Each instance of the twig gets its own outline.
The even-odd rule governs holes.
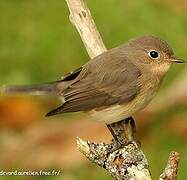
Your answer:
[[[146,158],[138,144],[135,142],[131,143],[128,141],[134,141],[134,137],[135,129],[134,123],[126,123],[126,120],[113,124],[109,127],[114,131],[115,135],[121,139],[128,142],[123,148],[112,151],[114,144],[96,143],[81,140],[80,138],[77,138],[77,146],[80,152],[82,152],[89,160],[106,169],[112,176],[118,180],[151,180],[148,163]],[[88,53],[91,58],[92,58],[106,51],[106,48],[103,42],[94,22],[92,18],[89,10],[84,0],[66,0],[70,11],[70,20],[77,29],[84,43]]]
[[[170,154],[166,167],[164,171],[160,176],[160,179],[158,180],[175,180],[177,179],[178,167],[179,162],[180,158],[180,157],[179,153],[172,151]]]
[[[85,46],[90,57],[92,58],[106,51],[106,48],[97,29],[93,19],[92,18],[89,10],[86,4],[83,0],[66,0],[68,7],[70,11],[70,20],[72,23],[76,28],[80,35]]]

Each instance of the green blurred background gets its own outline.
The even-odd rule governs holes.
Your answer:
[[[107,134],[104,140],[109,140],[110,137],[103,124],[87,122],[84,114],[58,116],[44,122],[43,114],[55,106],[59,102],[53,97],[7,97],[1,96],[0,103],[0,142],[2,149],[0,152],[0,165],[1,169],[13,170],[18,169],[61,169],[63,173],[61,177],[45,177],[45,179],[66,179],[71,180],[88,179],[112,179],[104,170],[86,161],[76,150],[75,141],[75,137],[81,135],[86,139],[93,139],[99,142]],[[76,30],[69,21],[69,12],[66,4],[64,0],[0,0],[0,85],[7,84],[28,84],[46,82],[58,79],[64,74],[84,64],[89,58],[78,34]],[[96,0],[86,0],[95,21],[105,43],[108,49],[114,47],[126,41],[131,38],[148,34],[156,35],[167,41],[174,49],[178,57],[187,59],[187,3],[183,0],[166,1],[156,0],[104,0],[100,1]],[[180,152],[181,158],[179,175],[178,180],[186,179],[187,155],[187,139],[187,106],[186,95],[182,100],[177,100],[178,104],[174,106],[154,112],[148,110],[139,115],[136,119],[141,119],[138,126],[143,149],[149,161],[153,179],[157,179],[165,165],[169,153],[172,149]],[[163,84],[161,93],[165,91],[182,73],[186,76],[186,65],[175,65],[168,74]],[[95,127],[95,133],[90,135],[89,128]],[[44,142],[40,143],[43,136],[47,137]],[[40,162],[40,155],[44,160],[41,166]],[[14,179],[26,179],[22,177],[14,177]],[[63,144],[69,138],[70,143]],[[85,131],[85,134],[80,134],[80,131]],[[69,156],[69,160],[65,158],[62,156]],[[35,160],[37,157],[38,163],[34,164]],[[29,140],[33,137],[38,140]],[[145,125],[140,125],[142,121]],[[49,156],[51,160],[46,160]],[[146,126],[146,132],[143,131]],[[69,149],[65,147],[68,144]],[[58,128],[63,125],[62,129]],[[58,158],[59,162],[55,163]],[[24,145],[28,142],[28,146]],[[8,179],[11,177],[3,177]],[[9,156],[13,153],[12,157]]]

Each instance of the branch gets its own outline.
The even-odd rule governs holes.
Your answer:
[[[158,180],[175,180],[177,179],[178,167],[179,162],[180,158],[180,157],[179,153],[172,151],[170,154],[168,161],[168,162],[164,171],[160,176],[160,179]]]
[[[93,19],[92,18],[89,10],[86,4],[83,0],[66,0],[68,7],[70,11],[70,20],[72,23],[76,28],[80,35],[88,53],[91,59],[98,55],[106,51],[106,48],[98,31],[97,30],[96,26]]]
[[[149,166],[147,160],[140,147],[135,141],[134,137],[135,135],[135,126],[134,121],[131,117],[132,121],[128,121],[124,120],[116,123],[111,124],[110,127],[113,131],[117,138],[125,141],[127,145],[119,149],[115,149],[114,143],[109,144],[101,143],[95,143],[87,141],[84,141],[77,137],[77,146],[80,152],[82,152],[89,160],[106,169],[112,176],[118,180],[151,180],[151,178],[149,170]],[[70,20],[76,28],[80,35],[90,57],[93,58],[107,50],[104,44],[93,20],[90,12],[84,0],[66,0],[70,11]]]
[[[90,142],[88,141],[86,142],[77,137],[77,146],[80,152],[82,152],[91,162],[95,163],[100,166],[107,170],[111,176],[112,176],[118,180],[128,180],[132,178],[134,179],[132,180],[151,180],[150,174],[148,168],[148,163],[143,153],[136,144],[130,144],[121,149],[115,151],[111,153],[112,146],[111,144],[99,143],[100,144]]]

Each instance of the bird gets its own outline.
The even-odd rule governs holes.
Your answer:
[[[61,97],[62,103],[56,108],[47,113],[46,116],[51,116],[65,113],[82,111],[87,113],[95,120],[106,123],[108,125],[112,124],[133,116],[139,111],[146,107],[154,97],[158,91],[164,77],[170,68],[174,63],[184,63],[183,60],[176,58],[174,52],[167,42],[157,37],[150,35],[139,37],[132,39],[117,47],[110,49],[87,62],[82,66],[63,76],[63,78],[53,82],[40,85],[22,86],[6,86],[2,89],[4,93],[14,93],[23,92],[40,94],[41,93],[49,94],[51,93]]]

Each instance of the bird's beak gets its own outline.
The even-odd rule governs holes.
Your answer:
[[[185,63],[185,61],[181,59],[170,59],[169,61],[173,63]]]

